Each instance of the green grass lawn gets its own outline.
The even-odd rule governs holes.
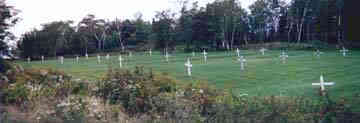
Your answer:
[[[137,65],[142,65],[146,68],[151,68],[157,72],[165,72],[184,83],[203,81],[222,89],[228,89],[232,88],[236,93],[245,93],[251,96],[252,95],[266,96],[270,95],[295,96],[317,96],[319,87],[310,85],[313,83],[318,83],[322,73],[326,82],[331,81],[336,83],[335,85],[327,88],[331,95],[337,97],[349,97],[360,94],[360,51],[353,51],[348,56],[343,57],[339,51],[327,51],[319,58],[313,55],[313,51],[292,51],[288,52],[289,58],[286,64],[283,65],[279,57],[281,51],[267,51],[263,57],[260,52],[252,50],[242,50],[241,53],[247,60],[245,70],[240,70],[240,64],[236,60],[236,56],[235,52],[229,55],[224,52],[209,52],[207,64],[203,63],[203,57],[199,52],[192,58],[193,70],[193,77],[186,76],[186,70],[184,65],[187,57],[191,56],[191,53],[186,54],[182,53],[171,54],[170,63],[165,62],[165,58],[158,52],[153,52],[152,56],[145,55],[144,53],[133,53],[132,57],[126,57],[125,68],[132,69]],[[118,56],[113,56],[110,61],[105,61],[104,56],[101,64],[97,64],[96,57],[91,57],[87,61],[83,56],[80,60],[80,63],[75,63],[75,59],[65,59],[65,64],[61,65],[59,61],[55,60],[49,60],[44,64],[40,64],[40,61],[34,61],[29,64],[20,60],[16,63],[22,64],[26,68],[45,68],[49,67],[58,69],[70,74],[75,78],[92,80],[101,78],[110,66],[114,68],[119,68]]]

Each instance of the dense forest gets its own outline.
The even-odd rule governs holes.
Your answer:
[[[231,49],[237,47],[250,44],[276,42],[303,43],[315,43],[345,46],[356,46],[354,42],[344,40],[344,0],[257,0],[250,5],[248,11],[241,6],[240,0],[216,0],[203,7],[199,7],[198,3],[192,1],[186,0],[180,2],[181,9],[179,13],[169,10],[159,11],[151,21],[144,20],[141,13],[137,13],[134,19],[123,19],[107,20],[99,18],[94,15],[90,14],[84,17],[80,22],[76,23],[72,20],[68,21],[57,21],[43,24],[41,29],[35,29],[23,35],[17,44],[22,57],[39,57],[40,55],[51,56],[74,54],[82,55],[88,53],[130,50],[139,47],[143,49],[154,48],[160,49],[167,48],[173,48],[180,45],[185,46],[187,50],[193,50],[199,48]]]

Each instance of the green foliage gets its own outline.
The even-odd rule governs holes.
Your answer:
[[[168,77],[160,75],[153,75],[152,72],[145,72],[143,67],[136,67],[134,71],[125,70],[125,71],[121,70],[109,71],[104,79],[97,83],[98,90],[96,90],[95,94],[105,100],[109,100],[111,104],[115,104],[119,103],[123,105],[128,113],[133,115],[139,113],[144,113],[149,111],[154,108],[150,103],[152,97],[159,95],[161,93],[169,93],[175,90],[175,81]]]
[[[57,54],[74,53],[70,51],[73,46],[71,46],[71,42],[67,42],[74,39],[71,39],[75,36],[77,36],[74,29],[71,27],[72,21],[56,21],[49,23],[41,25],[44,27],[40,30],[34,30],[29,32],[24,35],[21,41],[18,45],[20,52],[21,50],[21,55],[25,58],[29,57],[34,58],[38,57],[42,55],[47,56],[57,56]]]
[[[174,30],[173,25],[175,22],[174,18],[170,11],[160,11],[162,12],[158,12],[155,16],[156,19],[153,20],[152,25],[152,31],[155,35],[156,39],[156,43],[155,44],[156,48],[160,48],[160,49],[173,47],[174,45]]]
[[[5,97],[3,101],[7,103],[14,104],[20,104],[29,100],[28,97],[30,90],[25,86],[26,85],[22,83],[19,83],[12,85],[12,87],[9,87],[3,90],[5,94],[4,93]]]
[[[4,73],[8,70],[11,69],[11,63],[1,58],[0,59],[0,74],[3,73]]]
[[[22,105],[35,102],[35,101],[44,97],[55,98],[60,98],[58,99],[64,98],[72,94],[76,94],[87,95],[87,87],[86,83],[75,82],[71,80],[71,76],[70,76],[58,71],[50,69],[27,69],[24,71],[17,71],[13,70],[8,73],[9,83],[3,87],[1,91],[4,93],[3,102],[9,104],[13,104]]]
[[[20,18],[15,17],[17,13],[17,11],[13,6],[9,6],[6,1],[7,0],[3,0],[1,1],[0,2],[0,16],[1,14],[0,21],[0,74],[5,72],[10,68],[9,64],[5,62],[2,58],[2,55],[4,55],[8,54],[8,48],[7,43],[10,39],[14,39],[14,37],[10,31],[9,29],[16,24],[19,19]]]
[[[86,107],[87,103],[83,101],[83,98],[81,97],[71,96],[65,99],[67,100],[62,102],[61,103],[56,105],[56,112],[57,116],[62,118],[63,119],[65,123],[79,123],[84,122],[85,118],[85,114],[87,110]]]
[[[8,49],[7,42],[8,41],[10,41],[6,39],[14,39],[14,37],[10,31],[9,29],[13,26],[18,22],[19,18],[15,17],[18,13],[18,9],[17,11],[14,7],[7,4],[6,0],[2,0],[1,2],[0,0],[0,16],[1,14],[0,21],[0,54],[7,54]]]

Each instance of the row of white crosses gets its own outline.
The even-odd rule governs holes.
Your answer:
[[[267,49],[263,48],[262,47],[259,51],[263,54],[261,55],[265,55],[265,51],[267,51]],[[240,54],[241,52],[238,47],[236,50],[237,57],[240,57]]]
[[[280,56],[281,60],[282,58],[283,63],[286,63],[286,60],[288,57],[289,56],[284,53],[286,52],[282,52]],[[346,47],[343,47],[342,50],[339,51],[342,52],[343,56],[346,56],[347,52],[349,52],[350,51],[344,48]],[[207,54],[205,50],[203,50],[204,62],[207,63]],[[323,52],[321,52],[318,50],[313,54],[316,56],[320,57],[321,54],[323,54]],[[166,49],[165,57],[167,62],[169,62],[169,55]],[[263,48],[261,48],[260,51],[263,54],[261,55],[265,55],[265,51],[267,51],[267,49]],[[240,51],[238,47],[236,50],[236,52],[238,57],[240,57]],[[98,63],[101,63],[101,56],[99,55],[97,55]],[[41,62],[42,64],[45,63],[44,56],[41,56]],[[107,60],[109,60],[111,55],[107,54],[106,57]],[[152,56],[152,49],[149,49],[149,55]],[[60,57],[60,61],[62,65],[63,63],[63,57]],[[29,56],[27,59],[27,60],[29,64],[31,60]],[[76,57],[76,62],[79,62],[79,56]],[[89,57],[87,53],[85,54],[86,60]],[[195,52],[192,52],[192,56],[195,57]],[[132,53],[130,52],[129,51],[129,56],[132,57]]]
[[[321,94],[324,95],[325,95],[325,86],[330,86],[336,84],[333,82],[324,82],[323,76],[321,74],[320,79],[320,83],[312,83],[312,85],[318,85],[320,86]],[[192,65],[189,58],[188,58],[186,63],[185,64],[186,68],[187,66],[187,72],[188,76],[191,76],[192,66]],[[244,70],[244,68],[246,60],[243,55],[238,58],[238,60],[241,64],[241,70]],[[284,52],[282,52],[280,56],[282,58],[283,62],[284,64],[287,57],[288,59],[288,55]],[[205,50],[204,49],[204,58],[206,54]],[[320,51],[316,51],[318,52],[319,55],[320,53]]]
[[[121,69],[123,66],[122,62],[123,62],[124,59],[123,59],[121,55],[120,54],[118,59],[119,61],[119,65]],[[99,64],[101,63],[101,56],[99,55],[97,55],[97,59]],[[110,60],[110,56],[108,53],[106,56],[107,61],[108,60]],[[130,55],[130,54],[129,53],[129,55]]]
[[[60,64],[64,64],[64,56],[59,56],[59,60]],[[75,58],[77,64],[78,63],[79,63],[80,56],[79,58],[78,54]]]
[[[101,62],[101,57],[98,53],[97,57],[97,61],[99,65]],[[110,55],[108,53],[105,58],[107,58],[105,59],[109,61],[110,59]]]
[[[342,49],[340,51],[344,57],[348,54],[346,53],[350,51],[344,47],[342,47]],[[315,56],[320,57],[320,55],[324,54],[325,53],[321,52],[320,51],[318,48],[314,54]]]

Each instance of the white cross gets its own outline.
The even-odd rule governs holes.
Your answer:
[[[245,56],[240,56],[238,59],[238,60],[241,64],[241,70],[244,70],[244,68],[246,60],[244,57]]]
[[[60,63],[63,64],[64,64],[64,58],[65,57],[61,56],[60,56],[59,60],[60,58]]]
[[[29,62],[30,64],[31,59],[29,56],[27,59],[28,64]]]
[[[263,54],[261,55],[265,55],[265,51],[267,51],[267,49],[265,49],[264,47],[260,49],[260,52]]]
[[[121,69],[122,67],[122,62],[123,60],[121,55],[120,54],[118,61],[119,59],[119,63]]]
[[[86,60],[88,60],[88,53],[85,54]]]
[[[44,61],[44,56],[41,56],[41,62],[43,65]]]
[[[101,62],[101,57],[98,53],[97,58],[99,65]]]
[[[193,50],[192,55],[194,58],[195,56],[195,52]]]
[[[149,49],[149,55],[152,56],[152,49]]]
[[[169,62],[169,55],[167,51],[166,52],[165,54],[166,62]]]
[[[79,56],[76,56],[76,62],[79,63]]]
[[[344,46],[341,51],[340,49],[340,52],[342,52],[344,57],[346,56],[346,53],[350,50],[347,50]]]
[[[191,71],[192,65],[190,61],[190,58],[188,58],[186,63],[185,64],[186,68],[187,66],[187,72],[188,76],[191,76]]]
[[[318,48],[314,54],[315,56],[320,57],[321,54],[323,54],[323,52],[320,52],[320,50]]]
[[[323,75],[321,75],[320,78],[320,83],[312,83],[312,85],[319,85],[322,92],[326,91],[325,90],[325,86],[330,86],[336,84],[333,82],[324,82]]]
[[[109,60],[110,59],[110,55],[108,53],[106,56],[106,60]]]
[[[288,55],[284,52],[282,52],[280,56],[281,60],[282,58],[283,63],[285,63],[287,58],[288,58]]]
[[[202,53],[204,57],[204,62],[207,63],[207,56],[208,52],[207,54],[205,50],[203,50],[203,53]]]
[[[240,52],[239,48],[236,49],[237,57],[240,57]]]

